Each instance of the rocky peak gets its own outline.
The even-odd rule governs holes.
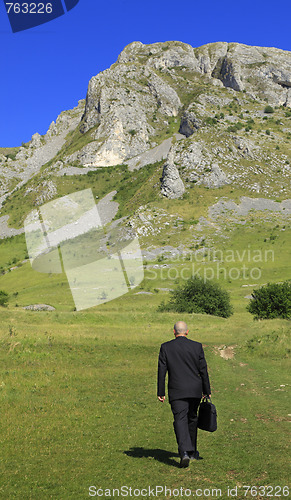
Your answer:
[[[116,63],[90,80],[85,103],[81,101],[76,108],[62,113],[50,126],[45,136],[34,134],[31,141],[16,152],[0,155],[0,202],[16,189],[30,180],[47,162],[51,162],[44,172],[44,178],[39,181],[42,191],[38,199],[42,201],[55,194],[53,185],[41,182],[53,171],[55,175],[83,173],[102,167],[127,164],[131,171],[163,159],[165,163],[161,188],[164,195],[177,198],[189,187],[197,183],[213,188],[232,182],[262,192],[268,192],[271,186],[278,195],[285,192],[287,179],[290,172],[287,145],[290,136],[289,109],[291,105],[291,52],[265,47],[253,47],[242,44],[222,42],[212,43],[195,48],[188,44],[175,41],[147,44],[135,41],[124,48]],[[264,108],[268,105],[278,110],[274,115],[265,114]],[[261,172],[265,177],[258,182],[258,176]],[[175,145],[179,131],[182,135]]]
[[[107,133],[104,122],[119,122],[122,126],[125,135],[130,130],[136,130],[135,146],[129,148],[125,156],[140,153],[146,147],[153,130],[149,125],[149,115],[154,115],[156,109],[165,116],[176,116],[183,104],[179,95],[178,86],[170,83],[168,77],[174,82],[185,72],[190,72],[194,81],[204,75],[208,77],[211,83],[217,86],[221,85],[239,92],[244,91],[257,98],[268,101],[272,106],[281,105],[290,106],[291,71],[291,53],[278,49],[259,47],[252,47],[242,44],[221,42],[208,44],[198,48],[179,42],[157,43],[146,45],[140,42],[134,42],[125,47],[119,56],[116,64],[91,79],[88,88],[85,111],[80,129],[83,134],[92,128],[100,125],[100,129],[95,136],[96,141],[102,139]],[[120,137],[120,126],[116,132]],[[124,142],[129,142],[128,135]],[[178,78],[175,70],[179,71]]]

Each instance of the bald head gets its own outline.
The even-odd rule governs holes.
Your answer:
[[[187,335],[188,331],[188,327],[186,323],[183,321],[179,321],[175,323],[174,328],[175,335]]]

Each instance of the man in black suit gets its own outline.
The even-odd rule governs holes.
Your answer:
[[[159,401],[164,402],[165,398],[165,380],[166,372],[168,372],[168,396],[174,418],[173,423],[178,446],[178,451],[181,457],[180,466],[187,468],[191,459],[201,459],[197,450],[197,423],[198,421],[197,412],[202,395],[211,397],[211,393],[206,361],[201,343],[193,341],[187,338],[188,328],[184,321],[178,321],[174,326],[174,331],[175,339],[162,344],[160,349],[158,365],[158,389],[157,393]]]

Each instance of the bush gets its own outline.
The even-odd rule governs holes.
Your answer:
[[[227,131],[232,132],[237,132],[237,131],[242,129],[245,126],[240,122],[238,122],[233,125],[229,126],[227,129]]]
[[[267,105],[264,110],[264,113],[274,113],[274,109],[269,105]]]
[[[216,125],[218,121],[215,117],[208,117],[206,118],[204,123],[207,125]]]
[[[0,306],[4,306],[3,307],[7,306],[8,300],[8,293],[2,290],[0,290]]]
[[[171,292],[172,296],[168,304],[161,303],[158,309],[160,311],[167,311],[191,313],[203,313],[228,318],[233,312],[232,307],[230,304],[229,294],[225,291],[221,289],[219,285],[210,281],[205,281],[199,277],[193,276],[184,283]]]
[[[9,153],[5,155],[7,158],[8,159],[10,159],[14,161],[16,158],[16,154],[17,156],[18,151],[10,153]]]
[[[247,309],[251,314],[255,315],[255,319],[261,319],[280,318],[287,319],[291,317],[291,285],[290,281],[286,281],[283,283],[278,284],[274,283],[272,284],[268,283],[252,293],[253,300],[248,304]]]

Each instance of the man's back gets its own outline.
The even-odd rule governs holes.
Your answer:
[[[168,390],[169,400],[174,418],[174,428],[178,446],[178,451],[181,458],[180,467],[188,467],[190,460],[197,460],[201,458],[197,449],[197,437],[198,409],[202,395],[211,395],[206,361],[201,343],[190,340],[187,337],[189,331],[187,325],[184,321],[178,320],[174,326],[174,331],[175,339],[162,344],[160,348],[158,366],[158,399],[162,404],[165,400],[165,378],[168,370]]]
[[[168,370],[168,389],[169,401],[177,399],[192,397],[201,398],[202,394],[210,394],[210,387],[207,369],[207,365],[204,356],[203,348],[201,343],[193,341],[184,336],[177,336],[176,338],[161,345],[159,357],[158,376],[158,395],[162,397],[165,393],[165,375]]]

